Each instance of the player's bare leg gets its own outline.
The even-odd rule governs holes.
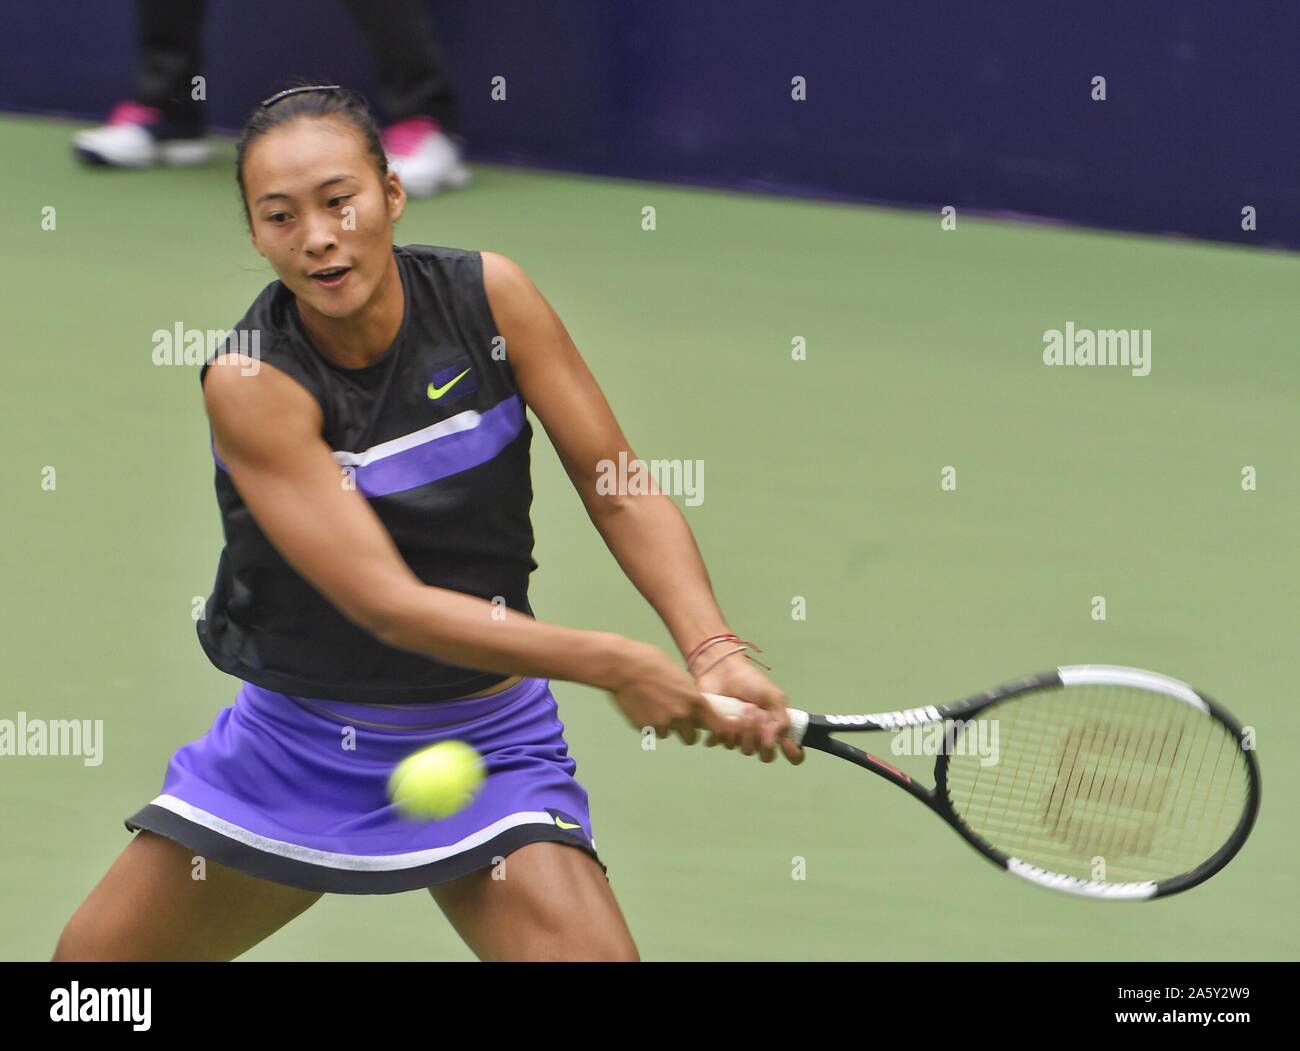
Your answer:
[[[194,852],[171,839],[140,830],[67,923],[56,947],[52,962],[111,960],[116,961],[224,961],[236,958],[309,908],[322,894],[256,879],[206,859],[204,879],[194,879]]]
[[[558,842],[536,842],[510,853],[499,866],[428,888],[432,896],[470,949],[483,961],[639,961],[637,949],[608,882],[598,863],[582,850]],[[494,871],[505,878],[493,878]]]

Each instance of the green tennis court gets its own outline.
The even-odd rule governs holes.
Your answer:
[[[482,166],[471,191],[409,205],[398,240],[502,251],[524,266],[567,323],[640,457],[704,461],[704,501],[684,507],[733,630],[757,642],[792,704],[816,711],[874,711],[939,702],[1061,663],[1115,663],[1150,668],[1194,683],[1256,729],[1264,788],[1259,823],[1239,859],[1201,888],[1148,906],[1066,899],[1001,875],[904,794],[815,753],[800,769],[666,740],[650,751],[602,692],[563,682],[555,687],[604,862],[645,960],[1295,959],[1300,943],[1293,916],[1300,880],[1294,814],[1300,779],[1290,754],[1300,734],[1293,675],[1300,601],[1294,570],[1300,499],[1296,446],[1300,262],[1293,254],[959,217],[956,231],[941,230],[939,216]],[[237,684],[208,665],[194,637],[193,609],[212,584],[221,537],[196,366],[153,364],[155,330],[229,328],[274,274],[248,244],[227,145],[218,165],[192,171],[102,172],[73,165],[65,122],[0,118],[7,172],[0,260],[6,338],[3,619],[7,672],[3,717],[103,720],[103,763],[71,757],[0,756],[0,794],[6,802],[4,944],[10,959],[48,959],[63,923],[130,839],[121,822],[157,793],[171,751],[205,732]],[[534,419],[535,612],[541,618],[672,645],[655,614],[616,567]],[[330,896],[243,958],[251,960],[473,959],[426,893],[391,896]],[[1116,367],[1045,367],[1042,334],[1066,327],[1151,330],[1150,375]]]

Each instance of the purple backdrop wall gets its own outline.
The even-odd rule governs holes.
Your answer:
[[[474,157],[608,174],[917,205],[1009,210],[1098,225],[1300,248],[1300,5],[1262,2],[1094,2],[1067,10],[1039,1],[862,3],[777,0],[429,0]],[[235,129],[254,102],[294,75],[328,74],[374,94],[372,63],[341,6],[328,0],[212,0],[205,32],[208,105],[213,126]],[[131,90],[134,14],[127,0],[46,0],[10,6],[0,41],[0,108],[94,117]],[[506,76],[508,101],[490,100],[492,77]],[[790,99],[794,75],[807,77],[807,102]],[[1241,230],[1241,208],[1257,208],[1258,231]],[[1090,99],[1090,80],[1106,76],[1107,101]]]

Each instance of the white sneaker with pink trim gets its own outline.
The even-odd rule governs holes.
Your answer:
[[[73,148],[79,158],[90,164],[129,168],[146,168],[159,165],[186,166],[201,164],[209,160],[212,152],[210,143],[203,136],[182,138],[168,137],[163,134],[163,117],[160,110],[132,101],[117,104],[104,126],[79,132],[73,138]]]
[[[420,116],[407,119],[388,126],[382,133],[383,144],[388,157],[390,168],[398,174],[408,195],[416,197],[430,196],[445,188],[461,188],[469,184],[472,176],[463,161],[459,147],[431,117]]]

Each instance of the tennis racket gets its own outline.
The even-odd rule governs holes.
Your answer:
[[[1254,824],[1260,802],[1260,776],[1252,738],[1229,712],[1185,683],[1154,672],[1116,666],[1082,665],[1031,676],[949,704],[863,715],[815,715],[791,708],[789,738],[799,744],[845,759],[903,788],[945,820],[977,851],[1007,872],[1058,892],[1107,900],[1149,900],[1188,890],[1219,872],[1241,849]],[[933,789],[922,785],[894,765],[830,735],[887,731],[894,755],[936,755]],[[722,715],[738,716],[747,703],[718,694],[705,695]]]

